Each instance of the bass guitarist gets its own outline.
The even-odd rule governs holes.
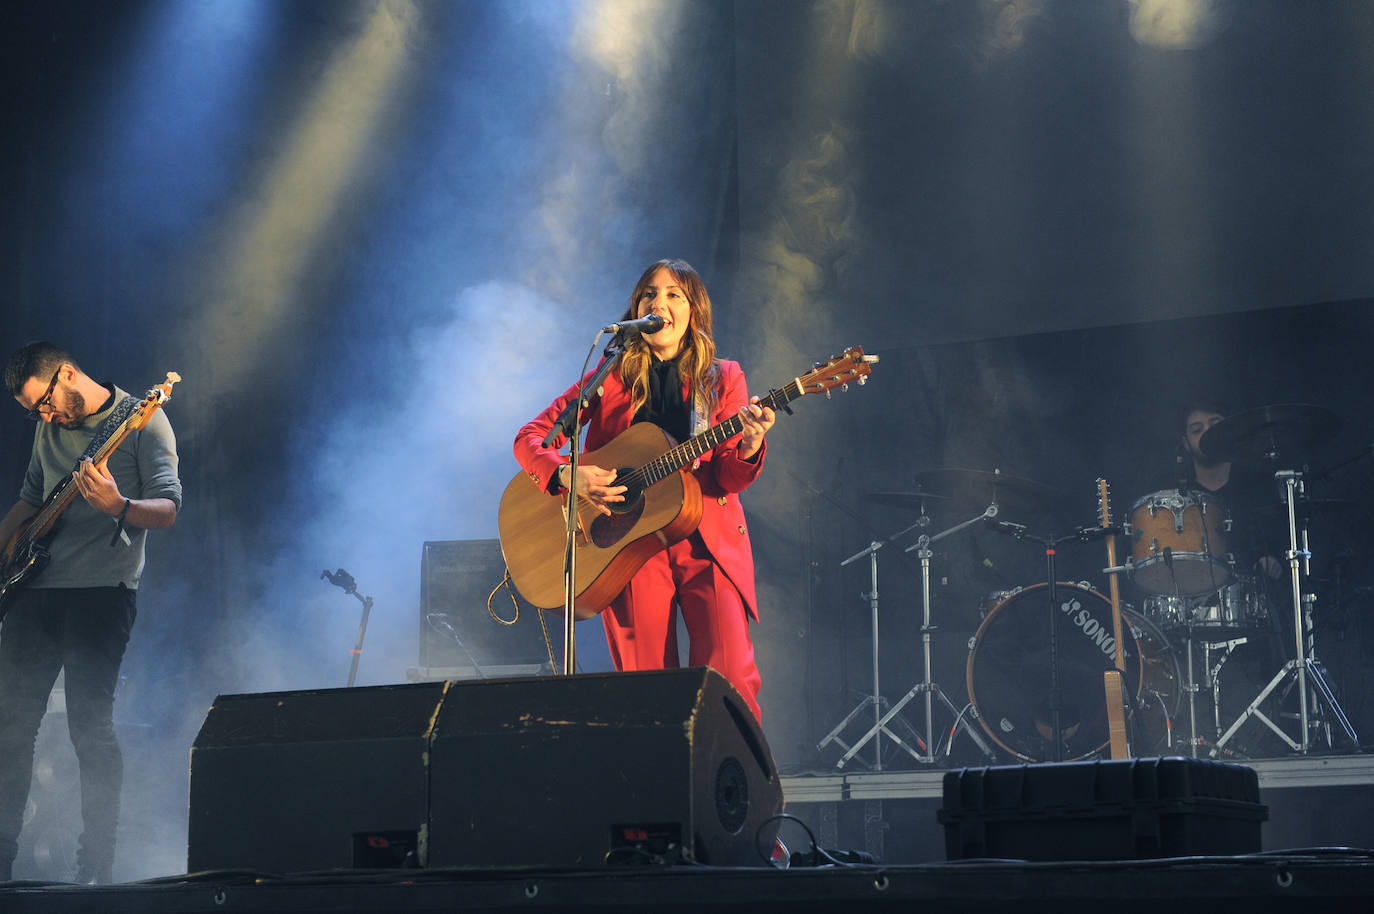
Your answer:
[[[762,717],[756,696],[762,684],[747,623],[758,620],[752,552],[739,493],[758,477],[766,454],[765,435],[775,422],[775,412],[748,396],[744,373],[737,362],[716,358],[711,302],[701,278],[688,263],[674,259],[651,264],[636,282],[624,320],[655,314],[664,320],[661,330],[628,338],[618,366],[606,377],[601,395],[584,415],[587,451],[598,450],[634,423],[651,421],[679,443],[723,419],[739,415],[743,431],[701,455],[692,469],[702,494],[702,518],[694,533],[650,558],[601,614],[616,670],[657,670],[679,667],[674,608],[680,610],[690,640],[688,663],[715,668],[742,694],[757,717]],[[517,433],[514,455],[529,479],[552,497],[563,497],[572,481],[566,459],[557,452],[568,440],[560,435],[549,448],[542,444],[565,406],[579,396],[576,383]],[[580,464],[575,482],[576,494],[606,515],[625,498],[626,486],[616,484],[614,468]]]
[[[48,545],[49,563],[23,586],[6,588],[0,642],[0,882],[10,879],[32,774],[35,739],[58,672],[65,669],[65,696],[68,727],[80,768],[83,831],[78,845],[76,882],[110,883],[123,773],[122,756],[113,725],[114,691],[136,613],[135,598],[143,565],[146,530],[171,527],[181,502],[176,445],[170,423],[159,409],[141,429],[130,433],[100,465],[82,457],[97,450],[91,442],[120,423],[106,419],[129,408],[124,390],[90,379],[67,351],[41,340],[21,347],[8,361],[5,378],[9,391],[38,424],[19,500],[0,523],[0,541],[11,554],[25,527],[59,485],[75,485],[80,496],[61,515]]]

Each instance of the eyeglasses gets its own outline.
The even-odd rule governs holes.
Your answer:
[[[28,412],[28,417],[34,421],[38,421],[42,419],[42,413],[41,411],[44,407],[49,406],[62,367],[60,364],[53,374],[45,393],[34,405]]]

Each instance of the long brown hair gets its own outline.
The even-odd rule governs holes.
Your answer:
[[[672,274],[690,304],[690,325],[683,339],[683,349],[678,362],[680,376],[689,377],[692,395],[704,394],[709,410],[713,413],[717,403],[716,383],[718,374],[713,336],[712,306],[705,285],[693,267],[682,259],[664,259],[651,264],[642,274],[634,288],[623,320],[637,317],[638,302],[655,274],[665,268]],[[652,360],[648,345],[641,336],[635,336],[626,346],[618,366],[619,376],[631,393],[631,414],[636,413],[647,400],[649,391],[648,378]]]

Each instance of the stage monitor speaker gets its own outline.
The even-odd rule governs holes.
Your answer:
[[[208,713],[191,750],[187,872],[214,869],[249,869],[270,872],[295,872],[416,862],[428,814],[428,748],[448,682],[391,686],[218,696]]]
[[[781,783],[763,733],[740,694],[714,670],[696,668],[672,671],[604,674],[453,684],[434,735],[429,862],[430,866],[593,866],[642,863],[657,858],[721,865],[766,865],[754,846],[771,851],[782,806]]]
[[[419,648],[419,667],[414,678],[425,679],[466,678],[488,678],[495,675],[535,675],[549,670],[548,652],[535,610],[526,606],[517,625],[503,626],[492,618],[487,607],[488,596],[504,578],[505,564],[498,540],[425,541],[422,549]],[[511,619],[516,612],[504,588],[491,601],[501,618]]]
[[[661,860],[719,865],[765,865],[756,848],[771,849],[783,803],[780,779],[764,736],[741,696],[716,672],[700,667],[686,670],[473,681],[217,697],[192,748],[188,870],[251,869],[281,873],[328,869],[409,866],[484,868],[542,866],[594,868]]]

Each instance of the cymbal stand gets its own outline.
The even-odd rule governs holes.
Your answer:
[[[1289,532],[1289,550],[1284,554],[1289,561],[1296,658],[1285,664],[1240,716],[1220,738],[1212,751],[1213,757],[1250,717],[1257,717],[1297,752],[1305,754],[1309,751],[1310,723],[1308,683],[1325,700],[1327,708],[1356,748],[1360,745],[1356,734],[1316,663],[1314,644],[1307,636],[1310,625],[1310,601],[1305,601],[1301,586],[1301,575],[1310,573],[1310,552],[1304,528],[1300,550],[1295,507],[1296,499],[1302,492],[1302,473],[1290,470],[1279,470],[1274,476],[1284,484]],[[1295,741],[1258,708],[1281,683],[1291,676],[1295,678],[1299,700],[1299,739]]]
[[[913,748],[888,726],[895,716],[889,709],[889,703],[881,693],[879,671],[880,638],[879,634],[878,551],[890,542],[918,527],[928,526],[931,521],[922,508],[921,517],[914,523],[884,540],[874,541],[866,548],[842,561],[839,566],[844,567],[866,556],[870,559],[870,591],[862,596],[869,602],[871,613],[872,691],[837,724],[817,745],[817,750],[822,750],[833,741],[846,750],[835,766],[842,769],[869,740],[873,740],[875,756],[872,770],[881,771],[883,755],[881,736],[885,733],[890,740],[917,760],[923,760],[922,752]],[[852,745],[845,742],[841,735],[850,724],[870,707],[873,711],[875,724]],[[921,744],[919,736],[904,718],[896,718],[905,729],[910,741]],[[928,744],[921,746],[921,750],[928,750]]]
[[[917,756],[917,761],[930,764],[936,761],[936,748],[933,726],[933,701],[937,696],[955,718],[954,730],[950,734],[951,744],[957,729],[962,728],[979,747],[989,760],[996,761],[995,753],[932,677],[932,634],[937,628],[931,624],[931,572],[932,544],[983,520],[990,520],[998,514],[998,507],[994,501],[980,514],[934,536],[921,535],[916,544],[907,548],[906,552],[916,551],[921,562],[923,619],[921,628],[923,647],[923,679],[911,688],[888,712],[888,717],[898,714],[917,694],[924,694],[926,755]],[[885,721],[884,717],[877,722],[880,727]]]

